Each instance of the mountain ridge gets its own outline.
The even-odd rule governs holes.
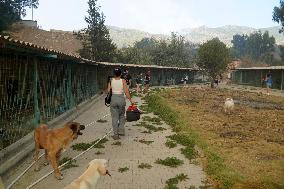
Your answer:
[[[263,32],[268,31],[270,35],[274,36],[276,40],[276,43],[280,45],[284,45],[284,35],[278,33],[280,26],[275,26],[264,28],[255,28],[246,26],[228,25],[217,27],[212,27],[202,26],[194,28],[184,28],[175,32],[185,37],[185,40],[189,41],[193,43],[202,43],[215,37],[218,37],[222,41],[229,46],[231,46],[231,42],[233,35],[238,34],[246,34],[248,35],[254,32],[259,31]],[[136,29],[130,29],[114,26],[107,26],[109,29],[111,38],[118,47],[119,48],[125,47],[133,45],[135,41],[139,41],[145,37],[151,38],[152,37],[156,39],[166,39],[170,37],[170,35],[160,34],[155,34],[140,30]]]

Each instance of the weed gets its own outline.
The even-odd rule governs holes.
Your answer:
[[[183,164],[184,163],[183,160],[178,159],[175,157],[167,157],[167,158],[163,160],[161,159],[157,159],[155,162],[155,163],[160,164],[167,166],[173,167],[177,167]]]
[[[78,165],[74,163],[76,163],[76,160],[71,160],[73,159],[69,157],[65,157],[59,161],[59,165],[63,165],[64,163],[69,162],[63,166],[63,169],[68,169],[74,167],[78,167]]]
[[[135,140],[134,141],[138,142],[149,145],[155,141],[148,141],[144,139],[140,139],[142,140],[137,140],[139,141]]]
[[[193,147],[188,146],[186,147],[181,149],[182,154],[186,156],[185,157],[189,159],[190,160],[194,159],[195,157],[196,159],[197,153]]]
[[[188,179],[187,175],[182,173],[183,174],[180,174],[174,177],[167,180],[166,183],[169,185],[175,185],[182,181],[184,181]]]
[[[120,172],[120,173],[128,171],[130,169],[127,167],[122,167],[117,170]]]
[[[108,141],[109,140],[105,138],[100,141],[99,140],[101,139],[98,139],[90,143],[77,143],[71,146],[72,149],[75,150],[80,151],[84,151],[91,147],[93,144],[94,146],[92,147],[95,148],[104,148],[104,145],[102,145]],[[100,142],[97,143],[97,140],[98,141]],[[95,145],[94,145],[96,142],[97,144]]]
[[[142,133],[150,134],[153,133],[149,130],[145,131],[140,132]]]
[[[161,127],[156,127],[152,125],[145,125],[144,127],[150,131],[156,132],[166,130],[165,128]]]
[[[176,142],[171,140],[167,140],[165,144],[167,147],[172,148],[176,147],[177,145],[177,143]]]
[[[95,154],[97,155],[104,154],[103,152],[99,151],[98,150]]]
[[[138,168],[145,169],[143,168],[150,169],[153,168],[151,167],[153,166],[147,163],[141,163],[142,164],[138,165]]]
[[[187,146],[194,147],[195,143],[190,137],[190,136],[183,134],[175,134],[167,137],[175,141],[179,144],[184,145],[182,146]]]
[[[98,120],[97,121],[97,122],[102,123],[106,123],[108,121],[106,120],[100,119]]]
[[[112,143],[112,145],[116,145],[121,146],[121,142],[119,141],[115,141],[117,142]]]

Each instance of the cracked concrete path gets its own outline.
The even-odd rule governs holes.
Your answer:
[[[187,180],[180,182],[177,186],[180,188],[188,188],[192,186],[198,187],[203,186],[206,176],[200,165],[196,164],[191,164],[181,153],[179,149],[183,147],[179,145],[170,149],[164,145],[167,140],[166,136],[174,134],[168,125],[163,122],[161,126],[167,130],[149,133],[141,133],[147,128],[134,126],[136,124],[142,121],[142,117],[139,122],[126,122],[126,136],[120,138],[121,145],[113,145],[114,141],[111,137],[107,137],[108,141],[104,144],[105,148],[94,148],[77,159],[76,163],[79,167],[74,167],[62,171],[64,179],[60,181],[56,180],[53,174],[49,176],[34,187],[36,189],[58,189],[62,188],[81,175],[85,170],[89,162],[93,159],[108,159],[109,163],[108,168],[112,176],[105,176],[100,178],[97,184],[97,189],[133,189],[164,188],[168,179],[174,177],[178,174],[184,173],[188,176]],[[108,122],[102,123],[96,123],[92,126],[87,127],[82,136],[79,136],[77,140],[70,145],[81,142],[91,142],[105,135],[111,128],[111,116],[103,118]],[[86,124],[97,120],[101,118],[105,115],[109,114],[109,108],[104,106],[104,99],[101,99],[88,110],[78,117],[76,121]],[[35,172],[31,169],[14,185],[13,189],[20,189],[25,188],[51,170],[51,166],[42,166],[40,172]],[[176,157],[184,161],[183,165],[173,168],[161,165],[155,163],[156,159],[164,159],[168,157]],[[9,183],[29,165],[32,161],[32,156],[25,160],[9,175],[4,180],[6,184]],[[61,157],[73,157],[80,153],[69,148]],[[142,169],[137,166],[142,163],[147,163],[153,166],[149,169]],[[120,173],[118,169],[126,166],[130,170]],[[149,145],[138,142],[143,139],[147,141],[154,141]],[[140,104],[143,103],[139,97],[134,99]],[[145,114],[144,116],[156,117],[152,114]],[[99,150],[102,154],[96,154]]]

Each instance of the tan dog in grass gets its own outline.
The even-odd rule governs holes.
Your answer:
[[[45,157],[47,161],[46,164],[48,164],[49,159],[51,163],[55,173],[55,177],[58,179],[63,179],[63,178],[59,169],[58,168],[58,161],[60,157],[61,151],[66,149],[71,142],[75,139],[77,139],[78,135],[83,135],[80,131],[85,129],[85,126],[80,124],[76,122],[69,122],[65,124],[63,128],[53,129],[48,129],[48,127],[46,124],[42,124],[34,130],[35,152],[34,158],[36,162],[35,165],[35,171],[39,171],[38,158],[39,150],[41,149],[45,149]]]
[[[229,113],[230,114],[234,109],[234,100],[231,98],[226,98],[224,105],[224,109],[225,113]]]
[[[66,189],[94,189],[96,188],[96,184],[101,174],[102,175],[110,175],[106,167],[107,167],[107,160],[103,159],[93,159],[89,164],[86,171],[78,178],[76,179],[71,183],[67,186],[63,188]]]

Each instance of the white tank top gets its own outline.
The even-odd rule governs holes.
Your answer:
[[[112,79],[111,82],[112,94],[123,94],[124,92],[123,87],[123,83],[122,79],[116,80],[117,79]]]

